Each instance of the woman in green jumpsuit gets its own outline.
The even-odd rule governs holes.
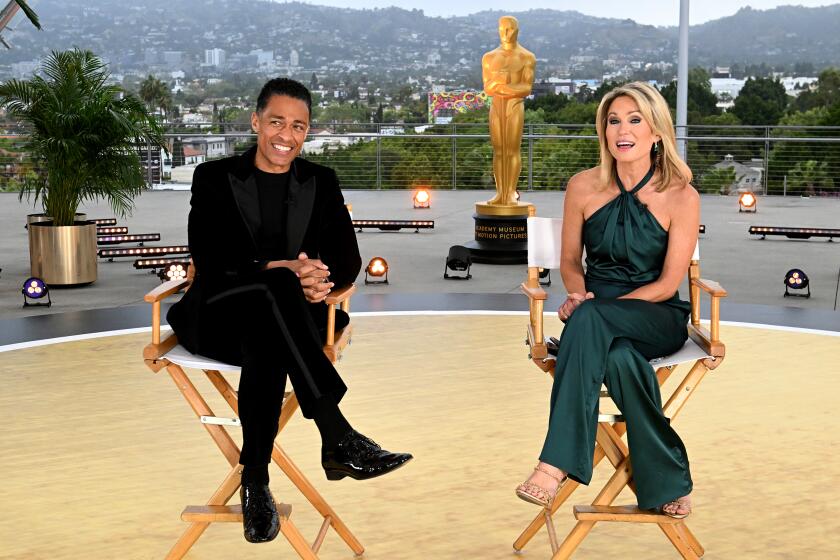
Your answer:
[[[570,296],[557,313],[566,323],[559,343],[547,435],[534,475],[517,488],[517,496],[547,507],[566,476],[587,485],[591,478],[600,388],[603,383],[625,417],[639,507],[647,510],[661,506],[664,514],[680,517],[689,514],[692,485],[686,448],[662,412],[660,389],[650,360],[680,350],[687,337],[686,325],[691,306],[680,299],[677,288],[686,271],[696,242],[699,220],[699,196],[689,184],[691,173],[677,155],[670,113],[660,94],[647,84],[629,83],[605,95],[598,111],[597,121],[601,151],[601,167],[581,173],[570,181],[565,201],[561,273]],[[586,271],[580,266],[582,249],[586,250]],[[626,185],[621,177],[634,181]]]

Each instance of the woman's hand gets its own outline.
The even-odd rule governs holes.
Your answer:
[[[566,322],[578,306],[586,300],[595,298],[594,292],[586,292],[586,294],[573,293],[569,293],[565,302],[558,308],[558,316],[562,322]]]

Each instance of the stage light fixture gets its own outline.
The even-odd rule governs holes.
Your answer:
[[[112,226],[116,225],[117,221],[115,218],[110,218],[106,219],[97,219],[91,220],[98,226]]]
[[[135,256],[147,256],[147,257],[177,254],[189,254],[189,246],[159,246],[157,247],[139,247],[111,249],[98,249],[98,257],[112,260],[116,257]]]
[[[166,267],[172,264],[189,264],[188,258],[179,257],[177,258],[142,259],[136,259],[133,264],[135,269],[156,269]]]
[[[468,248],[460,245],[450,246],[445,263],[444,274],[444,279],[450,279],[467,280],[471,278],[470,270],[472,262],[471,258],[471,254]],[[450,275],[448,272],[449,270],[457,272],[465,272],[465,275]]]
[[[413,208],[430,208],[430,200],[431,196],[429,190],[425,188],[421,188],[416,190],[413,196]]]
[[[150,233],[148,234],[136,234],[114,235],[98,235],[97,240],[97,245],[108,245],[124,243],[138,243],[139,246],[143,246],[146,241],[160,241],[161,237],[161,233]]]
[[[116,235],[122,235],[128,233],[128,226],[102,226],[104,227],[97,226],[97,236]]]
[[[365,284],[388,284],[388,273],[389,267],[386,260],[381,257],[374,257],[369,262],[365,270]]]
[[[811,294],[810,291],[808,275],[800,269],[795,268],[788,271],[785,276],[785,297],[800,297],[809,298]],[[806,293],[789,292],[789,290],[807,290]]]
[[[159,271],[158,275],[162,282],[165,282],[171,280],[182,280],[187,278],[190,263],[187,261],[178,261],[176,262],[171,262]]]
[[[699,234],[705,234],[706,232],[706,228],[705,224],[700,224],[699,227]]]
[[[783,235],[790,239],[808,239],[811,237],[827,237],[829,242],[833,242],[833,237],[840,237],[840,229],[824,228],[809,228],[787,227],[763,226],[750,226],[748,230],[749,234],[754,235],[761,235],[763,240],[768,235]]]
[[[739,197],[739,212],[757,212],[757,200],[755,196],[752,192],[743,192]]]
[[[36,277],[29,277],[24,283],[21,291],[24,297],[24,302],[23,307],[36,306],[42,306],[51,307],[51,299],[49,293],[49,289],[45,282],[41,279]],[[45,297],[47,298],[46,302],[40,301]]]
[[[394,231],[406,228],[415,229],[416,234],[421,229],[434,229],[434,220],[352,220],[353,227],[358,229],[359,234],[366,228],[374,228],[383,231]]]
[[[538,268],[539,285],[544,286],[551,286],[551,280],[550,269],[544,268]]]

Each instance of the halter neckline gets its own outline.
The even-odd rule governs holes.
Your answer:
[[[652,164],[649,170],[645,176],[641,180],[632,190],[628,191],[625,188],[617,172],[615,176],[616,181],[619,188],[622,193],[634,194],[646,185],[651,179],[655,171],[655,165]]]

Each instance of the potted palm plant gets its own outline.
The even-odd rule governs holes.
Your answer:
[[[151,145],[163,148],[162,129],[140,100],[128,94],[118,86],[107,84],[109,75],[103,62],[91,52],[75,49],[68,51],[51,53],[42,64],[41,74],[27,81],[11,80],[0,85],[0,106],[30,130],[23,149],[32,160],[35,176],[22,184],[21,197],[29,196],[41,202],[44,212],[51,220],[32,223],[30,227],[30,251],[31,273],[53,285],[89,284],[97,279],[96,224],[76,219],[76,212],[81,202],[103,199],[108,202],[117,216],[124,217],[133,209],[133,200],[146,186],[137,148]]]

